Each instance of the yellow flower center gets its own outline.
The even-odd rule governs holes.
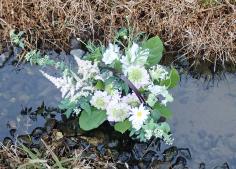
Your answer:
[[[142,117],[142,112],[140,111],[138,112],[137,113],[137,117],[140,118]]]

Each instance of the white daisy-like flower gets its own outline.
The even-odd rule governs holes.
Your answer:
[[[131,113],[130,111],[131,116],[129,118],[130,122],[131,120],[132,126],[132,127],[138,131],[138,129],[139,131],[145,121],[146,120],[147,120],[149,114],[150,114],[149,110],[145,109],[145,107],[141,104],[138,109],[137,107],[131,109]]]
[[[168,73],[164,67],[160,65],[155,65],[157,66],[153,66],[149,71],[150,75],[153,81],[154,80],[164,80],[168,77]]]
[[[144,67],[136,66],[130,66],[128,69],[127,74],[128,78],[138,89],[147,85],[149,85],[150,81],[149,75],[147,71]]]
[[[118,46],[118,45],[113,44],[109,43],[109,45],[105,52],[104,52],[102,60],[105,64],[111,64],[114,60],[119,59],[119,50],[120,50]]]
[[[108,121],[115,122],[117,122],[124,121],[127,117],[128,119],[130,107],[129,105],[125,103],[119,102],[116,100],[112,100],[108,105],[106,109],[107,113],[107,117]]]
[[[72,77],[65,76],[65,75],[62,77],[55,77],[48,74],[41,70],[40,71],[43,75],[45,77],[50,81],[56,86],[56,88],[60,89],[60,90],[62,94],[62,98],[69,98],[74,96],[76,89],[74,88],[76,88]]]
[[[108,95],[106,91],[95,91],[95,92],[90,101],[91,105],[92,105],[98,109],[105,110],[107,106],[111,99],[111,96]]]
[[[139,106],[139,100],[137,96],[136,97],[135,93],[131,93],[133,94],[129,94],[127,95],[122,97],[121,100],[122,102],[126,103],[132,107],[136,107]]]

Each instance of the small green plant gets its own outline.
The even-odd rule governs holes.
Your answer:
[[[213,6],[219,4],[220,1],[218,0],[203,0],[201,1],[203,5],[208,7],[209,6]]]
[[[10,36],[11,42],[15,45],[19,46],[20,48],[24,49],[25,46],[23,40],[22,35],[23,37],[24,32],[22,31],[21,31],[17,33],[16,32],[15,30],[11,30],[10,32]]]
[[[88,42],[87,47],[89,52],[84,56],[74,58],[78,66],[77,69],[68,68],[63,62],[56,62],[47,56],[41,56],[40,52],[36,51],[32,51],[26,55],[26,60],[33,64],[37,64],[41,66],[52,66],[60,70],[62,77],[54,77],[41,70],[42,74],[54,84],[61,91],[62,99],[59,108],[65,110],[65,114],[68,118],[72,116],[79,116],[79,125],[81,129],[88,131],[98,127],[107,120],[113,125],[115,130],[124,133],[130,130],[130,136],[138,139],[141,141],[146,141],[153,137],[160,138],[164,140],[167,144],[172,144],[173,139],[171,137],[170,128],[167,122],[164,122],[163,119],[168,119],[172,114],[166,104],[174,100],[168,89],[174,88],[179,83],[179,76],[177,71],[173,68],[169,69],[159,64],[164,50],[163,44],[160,38],[156,36],[149,39],[134,35],[132,30],[123,29],[117,33],[113,41],[106,48],[102,45],[98,46]]]

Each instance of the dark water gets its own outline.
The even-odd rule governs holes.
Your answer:
[[[184,76],[179,87],[174,89],[173,93],[175,97],[174,101],[171,105],[174,115],[171,121],[173,134],[175,139],[175,144],[181,147],[188,147],[192,153],[193,159],[191,162],[193,168],[196,168],[200,162],[205,162],[210,169],[217,165],[227,161],[233,169],[236,168],[236,75],[227,74],[220,80],[206,82],[202,79],[193,79],[193,78]]]
[[[179,87],[173,90],[175,101],[170,105],[174,113],[171,123],[176,146],[189,148],[192,154],[193,159],[187,163],[192,168],[197,168],[200,162],[205,162],[207,168],[215,166],[223,163],[228,162],[232,169],[236,168],[236,75],[228,75],[222,80],[208,83],[203,81],[203,79],[194,79],[188,76],[183,76]],[[32,131],[33,128],[44,124],[43,118],[39,118],[34,122],[30,120],[27,116],[20,116],[20,111],[25,107],[32,107],[33,111],[35,109],[44,102],[48,106],[56,106],[60,98],[60,94],[56,88],[47,80],[41,75],[36,66],[33,67],[29,65],[20,66],[20,70],[9,63],[5,67],[0,70],[0,117],[1,121],[0,126],[0,137],[1,139],[9,135],[9,130],[7,124],[15,125],[18,130],[17,134],[24,134]]]
[[[0,120],[0,139],[9,136],[9,129],[7,125],[8,123],[12,128],[16,127],[18,131],[17,134],[26,134],[32,131],[35,126],[39,126],[44,123],[43,118],[37,118],[37,121],[33,121],[27,116],[21,116],[20,113],[22,109],[26,108],[32,108],[32,112],[34,110],[44,102],[48,106],[57,106],[58,102],[60,99],[60,94],[58,90],[46,79],[42,76],[37,67],[33,67],[28,64],[17,67],[11,65],[11,62],[8,62],[0,71]]]

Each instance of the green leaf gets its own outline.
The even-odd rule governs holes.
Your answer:
[[[145,49],[149,49],[149,56],[147,60],[147,66],[150,67],[155,65],[159,63],[162,57],[164,49],[163,42],[162,43],[161,39],[157,36],[154,37],[149,39],[145,42],[144,42],[142,47]]]
[[[89,103],[89,99],[84,97],[80,98],[78,102],[80,107],[88,113],[91,114],[91,105]]]
[[[76,102],[73,102],[68,99],[65,99],[61,101],[58,107],[60,108],[58,109],[65,110],[66,110],[64,114],[65,114],[67,118],[69,118],[71,114],[76,107],[77,106]]]
[[[159,110],[157,109],[155,109],[151,111],[151,117],[154,119],[152,120],[158,121],[160,119],[161,115]]]
[[[124,82],[122,85],[122,89],[125,93],[127,96],[129,92],[129,86]]]
[[[161,85],[164,85],[168,87],[168,89],[173,88],[177,86],[180,80],[180,77],[177,70],[173,68],[170,73],[169,79],[162,81],[161,80]]]
[[[37,155],[35,154],[28,148],[22,144],[20,144],[23,150],[24,151],[28,154],[31,159],[38,159]]]
[[[127,130],[131,128],[131,124],[130,121],[126,120],[122,122],[120,122],[115,124],[114,129],[117,131],[122,133],[122,134],[126,132]]]
[[[158,110],[160,112],[161,116],[162,116],[168,119],[169,118],[173,115],[172,114],[171,110],[167,107],[159,103],[156,103],[154,107],[154,110]]]
[[[68,108],[64,114],[65,114],[68,119],[73,111],[73,108]]]
[[[103,82],[104,81],[98,80],[95,86],[98,90],[104,90],[105,88],[105,86]]]
[[[170,131],[170,127],[168,123],[166,122],[162,122],[159,127],[161,128],[159,129],[162,129],[165,133],[169,133]]]
[[[121,72],[122,70],[122,65],[120,61],[116,59],[112,65],[112,66],[117,72]]]
[[[97,128],[99,126],[107,119],[106,112],[102,110],[100,110],[93,108],[91,113],[90,114],[85,111],[85,110],[81,112],[81,115],[79,119],[79,124],[81,128],[82,129],[86,131],[87,131]]]

